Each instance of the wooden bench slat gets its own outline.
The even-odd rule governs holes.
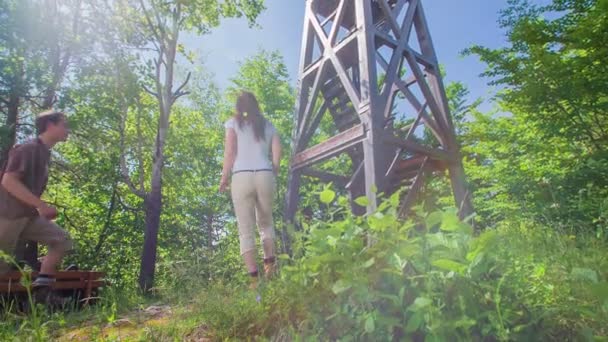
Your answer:
[[[55,277],[57,280],[78,279],[88,279],[90,278],[95,279],[102,278],[105,276],[105,272],[91,271],[61,271],[56,273]],[[0,283],[4,282],[15,281],[19,281],[22,275],[19,271],[15,271],[4,275],[0,276]],[[31,278],[33,279],[37,276],[38,272],[31,272]]]
[[[56,275],[56,281],[53,286],[54,289],[60,290],[79,289],[85,291],[85,296],[90,296],[92,290],[101,287],[109,285],[103,278],[105,274],[104,272],[94,271],[59,271]],[[22,276],[29,276],[33,280],[37,276],[38,272],[31,272],[31,274],[22,274],[16,270],[7,274],[0,276],[0,293],[22,293],[27,292],[26,288],[20,282]]]
[[[79,289],[86,290],[88,284],[90,283],[90,288],[97,288],[102,287],[107,285],[106,281],[100,280],[89,281],[67,281],[57,282],[53,285],[53,289],[59,290],[72,289]],[[25,287],[19,283],[0,283],[0,292],[4,293],[8,293],[27,292],[26,287]]]

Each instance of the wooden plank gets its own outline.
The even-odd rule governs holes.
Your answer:
[[[449,130],[447,124],[444,120],[440,107],[433,93],[426,82],[424,80],[424,76],[415,58],[410,51],[406,51],[405,53],[411,69],[419,81],[418,84],[422,93],[426,100],[436,123],[438,124],[443,137],[445,135],[449,136]]]
[[[386,0],[379,0],[377,1],[385,16],[385,18],[388,22],[390,27],[394,34],[397,39],[400,39],[401,35],[400,29],[394,16]]]
[[[106,273],[98,271],[60,271],[55,274],[55,280],[88,278],[89,276],[95,279],[104,277]],[[23,274],[17,271],[13,271],[0,277],[0,282],[19,281]],[[38,272],[31,272],[30,276],[33,280],[38,274]]]
[[[327,59],[327,57],[323,56],[319,59],[318,59],[313,63],[307,66],[301,74],[300,80],[301,79],[302,80],[306,79],[312,74],[318,70],[320,66],[324,64],[324,63]]]
[[[428,158],[427,156],[421,155],[417,155],[417,156],[399,161],[397,165],[397,170],[400,171],[407,171],[412,169],[413,168],[418,169]]]
[[[300,60],[299,67],[300,75],[312,61],[312,56],[314,48],[314,33],[310,29],[310,23],[309,19],[312,14],[311,4],[307,1],[306,5],[304,21],[302,39]]]
[[[311,3],[307,1],[306,5],[303,28],[302,40],[299,65],[299,74],[303,75],[305,70],[309,69],[316,70],[316,68],[311,68],[312,56],[314,48],[314,33],[310,28],[311,24],[309,18],[312,14]],[[299,123],[303,114],[304,109],[302,103],[307,96],[305,91],[307,88],[310,81],[307,77],[301,77],[298,81],[296,92],[296,105],[293,111],[296,113]],[[294,139],[296,132],[294,128]]]
[[[348,182],[345,187],[346,189],[350,190],[354,183],[356,179],[364,169],[364,161],[360,162],[358,166]]]
[[[422,119],[422,113],[426,108],[427,104],[426,101],[422,108],[418,111],[417,116],[414,122],[409,129],[405,137],[405,140],[409,140],[411,136],[417,128],[421,119]]]
[[[336,135],[323,142],[301,152],[295,155],[292,165],[292,169],[299,169],[332,157],[342,152],[347,148],[362,141],[367,136],[362,123],[350,129]]]
[[[90,273],[89,275],[89,278],[86,280],[88,280],[86,283],[85,298],[90,298],[92,294],[92,292],[94,281],[91,277]],[[86,304],[88,304],[88,300],[87,299]]]
[[[419,0],[410,0],[409,2],[409,6],[406,13],[405,18],[404,16],[403,26],[402,26],[406,37],[406,41],[409,41],[411,35],[412,27],[413,29],[414,17],[417,12],[418,12]]]
[[[314,17],[309,19],[314,29],[317,33],[317,35],[320,39],[322,44],[324,47],[325,53],[331,60],[337,75],[340,79],[345,90],[351,99],[352,102],[357,108],[359,103],[359,95],[350,79],[348,77],[342,64],[338,58],[336,54],[336,49],[338,49],[338,46],[335,48],[330,45],[328,40],[316,17]]]
[[[307,145],[317,129],[323,116],[324,116],[327,109],[327,101],[324,101],[323,105],[320,109],[307,129],[303,131],[301,136],[297,143],[294,147],[296,152],[302,151]]]
[[[51,287],[56,290],[79,289],[86,290],[86,288],[90,286],[91,289],[107,286],[109,284],[103,280],[94,280],[92,281],[65,281],[55,282],[55,284]],[[27,292],[27,288],[19,283],[0,283],[0,293],[8,293]]]
[[[399,89],[404,95],[408,101],[416,110],[420,110],[423,106],[412,92],[408,87],[402,79],[398,79],[394,82],[399,88]],[[443,135],[443,131],[431,117],[423,110],[421,115],[424,120],[427,127],[429,127],[435,136],[444,147],[445,145],[445,138]],[[424,82],[424,80],[421,81]]]
[[[300,123],[305,125],[308,122],[312,112],[317,102],[318,97],[320,90],[320,83],[324,75],[327,68],[325,63],[321,65],[321,66],[317,73],[313,83],[312,88],[311,87],[312,92],[309,96],[303,115],[300,120]],[[305,127],[301,127],[302,131]],[[300,134],[303,132],[301,131],[298,133]]]
[[[329,43],[332,47],[335,43],[336,37],[337,37],[337,33],[342,22],[342,20],[344,16],[345,10],[345,6],[344,6],[347,0],[340,0],[340,2],[336,10],[336,18],[333,24],[332,30],[330,32],[329,39]]]
[[[401,147],[406,150],[417,153],[423,154],[430,157],[437,159],[444,160],[449,160],[451,159],[449,155],[446,151],[428,147],[411,141],[403,140],[397,137],[391,135],[387,135],[383,137],[383,138],[386,143],[397,146]]]
[[[392,15],[396,18],[398,18],[406,3],[410,2],[408,1],[410,0],[399,0],[394,6],[392,10]]]
[[[428,158],[422,164],[417,174],[413,183],[408,191],[406,196],[401,205],[398,215],[399,217],[403,218],[406,216],[407,212],[416,198],[423,184],[424,178],[424,173],[426,170],[426,165]]]
[[[370,214],[377,209],[378,191],[382,192],[384,179],[381,175],[383,166],[380,161],[381,154],[379,141],[377,136],[384,126],[384,121],[381,117],[381,105],[378,88],[377,69],[375,55],[376,51],[375,44],[375,35],[376,29],[374,25],[372,6],[372,1],[355,1],[355,8],[358,31],[358,45],[360,80],[360,105],[355,105],[361,118],[362,123],[366,125],[367,137],[362,143],[363,161],[363,172],[365,195],[368,200],[366,211]]]
[[[433,69],[433,70],[437,69],[437,65],[433,60],[428,57],[423,55],[416,51],[410,48],[406,49],[411,53],[412,53],[415,59],[424,66],[429,69]]]

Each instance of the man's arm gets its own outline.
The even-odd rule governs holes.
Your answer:
[[[5,173],[2,178],[1,185],[12,195],[24,203],[34,208],[42,207],[46,205],[43,201],[31,192],[21,181],[18,174],[14,173]]]

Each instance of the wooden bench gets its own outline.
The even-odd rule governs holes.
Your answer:
[[[56,273],[56,280],[52,287],[59,292],[70,292],[73,294],[81,293],[82,299],[86,304],[96,294],[99,288],[107,285],[107,282],[102,278],[106,275],[102,272],[90,271],[60,271]],[[21,280],[22,274],[18,271],[14,271],[0,276],[0,295],[14,295],[27,293],[28,289],[22,284]],[[29,277],[32,281],[37,276],[38,272],[30,272]]]

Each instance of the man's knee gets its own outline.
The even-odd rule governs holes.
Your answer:
[[[51,240],[48,244],[49,252],[57,253],[63,255],[68,253],[73,250],[73,242],[67,233],[63,234],[65,235],[59,236],[55,239]]]
[[[65,254],[73,249],[73,243],[68,233],[52,221],[50,221],[40,218],[35,218],[27,228],[25,237],[29,239],[45,245],[49,248],[49,253],[59,254],[57,253]]]

